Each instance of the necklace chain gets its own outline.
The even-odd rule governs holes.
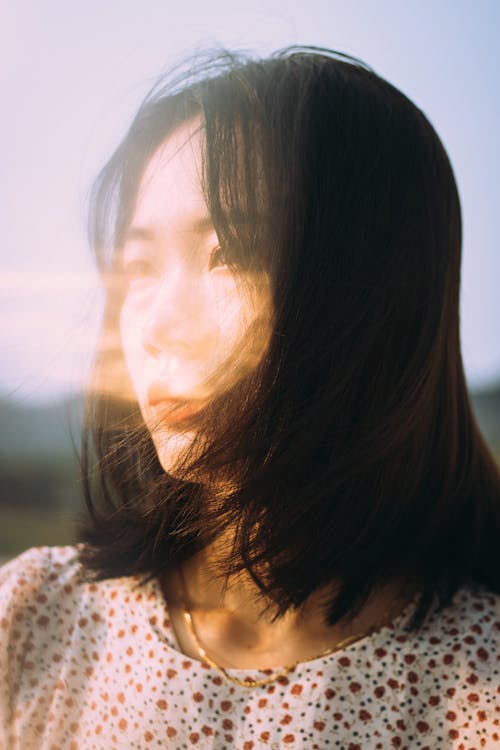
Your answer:
[[[184,620],[193,639],[200,659],[219,672],[225,680],[242,687],[251,688],[266,686],[285,677],[303,662],[299,660],[261,679],[257,679],[250,677],[242,679],[231,674],[222,666],[212,659],[201,643],[195,629],[191,614],[186,604],[184,580],[182,574],[180,575],[184,597],[183,616]],[[363,632],[351,635],[340,641],[334,646],[327,649],[308,661],[328,656],[356,641],[368,636],[390,622],[394,618],[397,611],[395,607],[384,612],[384,617],[380,622]]]

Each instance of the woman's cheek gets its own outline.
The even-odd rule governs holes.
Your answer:
[[[140,313],[139,307],[132,300],[126,300],[123,305],[120,316],[120,336],[122,349],[126,366],[127,373],[132,383],[135,392],[135,396],[140,400],[146,387],[143,381],[146,375],[145,362],[145,353],[142,339],[143,321],[143,317]]]

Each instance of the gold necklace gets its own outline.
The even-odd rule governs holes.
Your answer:
[[[186,605],[185,586],[182,571],[180,577],[183,595],[183,618],[194,641],[200,659],[216,670],[228,681],[241,687],[252,688],[266,686],[286,676],[302,663],[301,659],[263,679],[257,679],[250,677],[241,679],[232,675],[222,666],[210,657],[201,643],[195,629],[191,613]],[[394,619],[399,607],[394,607],[384,613],[384,619],[364,632],[349,636],[338,643],[334,646],[327,649],[311,659],[305,661],[310,661],[330,655],[343,648],[355,641],[368,636]]]

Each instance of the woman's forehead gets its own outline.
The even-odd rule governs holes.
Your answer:
[[[202,149],[202,137],[203,133],[201,119],[197,117],[180,125],[162,142],[146,165],[141,182],[141,187],[160,175],[168,176],[169,173],[185,172],[191,177],[197,177],[201,185]]]
[[[180,126],[162,143],[148,163],[140,182],[132,221],[143,223],[165,221],[171,216],[207,216],[207,207],[202,185],[202,139],[199,117]]]

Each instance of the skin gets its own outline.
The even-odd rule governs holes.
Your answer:
[[[223,585],[215,575],[214,564],[224,553],[226,546],[223,539],[190,559],[181,572],[175,572],[165,577],[162,584],[169,609],[169,615],[181,650],[191,658],[200,659],[197,645],[182,615],[187,605],[197,636],[204,649],[220,667],[244,669],[277,669],[297,663],[312,660],[352,636],[362,637],[372,629],[390,622],[409,604],[415,593],[401,581],[389,584],[378,589],[352,623],[340,623],[332,627],[325,622],[323,607],[327,590],[314,593],[301,609],[287,612],[279,621],[272,622],[272,610],[266,616],[262,612],[263,604],[251,579],[243,574]]]
[[[121,343],[134,392],[164,471],[174,474],[196,435],[196,427],[171,422],[185,411],[200,409],[258,364],[268,345],[272,318],[271,292],[266,274],[234,274],[227,266],[201,188],[201,139],[197,119],[178,128],[159,149],[145,169],[128,235],[121,251],[121,266],[128,285],[120,317]],[[332,627],[325,623],[323,608],[325,591],[314,594],[300,611],[289,612],[276,623],[262,613],[263,605],[253,581],[243,574],[223,585],[213,569],[231,543],[231,531],[161,581],[179,646],[185,654],[199,659],[197,647],[182,615],[185,605],[189,606],[198,637],[209,654],[222,666],[244,668],[272,668],[312,659],[350,635],[366,632],[370,628],[400,611],[409,597],[400,595],[399,583],[380,589],[352,624]],[[238,370],[225,367],[227,360],[238,352]],[[172,410],[172,399],[181,405]]]

